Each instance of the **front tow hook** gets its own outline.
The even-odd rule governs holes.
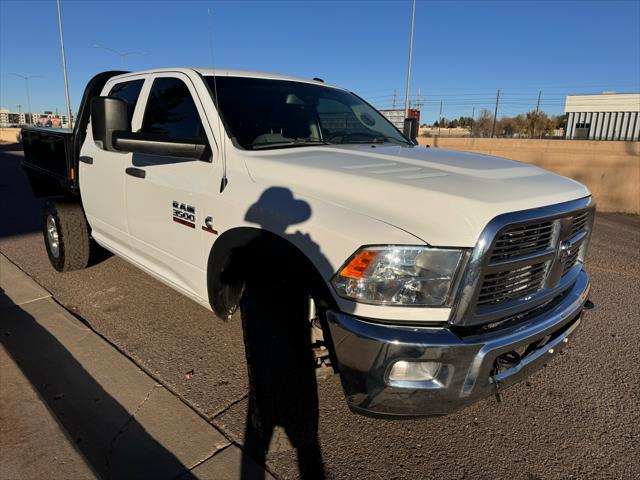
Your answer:
[[[515,351],[510,351],[499,356],[495,359],[493,368],[491,374],[491,380],[494,385],[495,390],[494,394],[497,402],[502,402],[502,397],[499,387],[499,383],[496,376],[501,370],[505,370],[514,367],[519,364],[522,359],[520,354]]]

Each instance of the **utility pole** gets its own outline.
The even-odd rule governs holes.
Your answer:
[[[473,136],[473,125],[475,114],[475,105],[472,110],[472,113],[470,125],[470,136]]]
[[[443,103],[441,99],[440,103],[439,120],[439,130],[438,134],[440,137],[441,132],[442,122],[442,115]]]
[[[535,138],[535,132],[536,126],[538,119],[540,105],[541,95],[541,91],[539,91],[536,108],[533,126],[532,131],[532,138]]]
[[[71,111],[70,99],[68,81],[66,60],[65,53],[63,31],[62,26],[61,9],[61,5],[60,0],[57,0],[58,20],[59,29],[61,45],[62,62],[63,70],[65,92],[67,111],[69,128],[72,129],[73,127]]]
[[[416,2],[417,1],[413,0],[412,9],[410,40],[410,42],[408,68],[406,87],[405,108],[405,118],[409,117],[408,116],[409,105],[410,83],[411,74],[412,56],[413,44],[414,34],[414,30],[415,12]]]
[[[396,105],[397,93],[395,88],[394,87],[393,93],[392,106],[392,110],[396,110]]]
[[[420,110],[421,108],[421,99],[420,88],[418,88],[417,97],[417,109]]]
[[[498,107],[499,103],[500,89],[498,89],[497,92],[494,116],[492,128],[491,137],[492,138],[494,137],[496,124],[497,119]]]

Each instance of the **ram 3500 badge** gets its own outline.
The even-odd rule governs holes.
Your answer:
[[[192,228],[195,228],[196,216],[196,210],[194,206],[189,205],[175,201],[173,201],[172,204],[173,216],[173,220],[178,223],[185,225]]]

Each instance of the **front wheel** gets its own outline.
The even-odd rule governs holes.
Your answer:
[[[252,432],[248,439],[267,447],[277,425],[283,427],[291,444],[296,448],[317,445],[318,416],[319,412],[315,368],[311,343],[309,316],[309,296],[298,283],[276,279],[251,279],[246,284],[241,304],[241,313],[249,378],[249,428]]]
[[[81,204],[59,200],[46,202],[43,215],[43,235],[49,259],[53,267],[60,272],[83,269],[88,265],[90,253],[90,241],[89,228]]]

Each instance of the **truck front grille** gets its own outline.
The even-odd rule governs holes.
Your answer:
[[[498,232],[488,255],[488,259],[475,302],[476,317],[490,312],[495,315],[500,309],[507,309],[517,303],[524,304],[539,292],[555,287],[548,282],[558,283],[582,258],[584,241],[588,235],[592,210],[590,209],[568,214],[562,218],[539,219],[523,224],[508,226]]]
[[[582,231],[586,228],[587,222],[589,219],[589,211],[585,211],[572,217],[572,227],[571,236],[572,236]]]
[[[520,226],[508,229],[497,238],[494,245],[491,256],[491,261],[517,257],[531,253],[545,250],[551,242],[553,230],[553,222],[549,221],[547,222],[535,223],[530,225]]]
[[[580,249],[581,251],[581,245],[577,245],[572,248],[568,250],[568,254],[563,267],[563,275],[570,271],[573,266],[575,266],[579,259]]]
[[[535,292],[539,290],[543,281],[547,266],[546,263],[538,263],[519,268],[486,275],[479,294],[477,304],[479,308],[495,305],[511,300],[517,300]]]

